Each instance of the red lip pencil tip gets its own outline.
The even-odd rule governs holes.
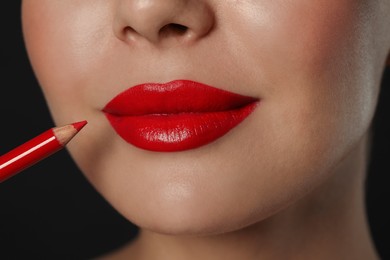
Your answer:
[[[73,127],[78,131],[79,131],[88,123],[85,119],[84,121],[77,122],[72,124]]]

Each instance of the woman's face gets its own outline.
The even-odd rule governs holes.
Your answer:
[[[92,184],[123,215],[137,225],[160,232],[176,234],[203,234],[229,231],[260,221],[296,201],[335,173],[335,169],[361,141],[368,130],[375,108],[384,63],[390,48],[389,20],[390,0],[275,0],[271,1],[197,0],[109,0],[23,0],[23,24],[27,48],[35,71],[43,89],[56,124],[61,125],[84,119],[89,121],[88,127],[68,146],[72,156]],[[108,102],[120,93],[136,85],[147,83],[164,83],[179,79],[190,80],[260,100],[253,112],[229,132],[216,140],[196,148],[170,152],[158,152],[139,148],[128,143],[117,134],[102,111]]]

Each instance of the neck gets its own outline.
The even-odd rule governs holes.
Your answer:
[[[169,236],[141,230],[138,239],[127,247],[118,252],[117,256],[127,256],[131,259],[236,259],[365,259],[378,259],[371,240],[365,213],[364,198],[364,184],[366,168],[367,138],[365,138],[358,147],[351,152],[349,156],[341,162],[330,179],[304,198],[284,210],[265,220],[241,230],[219,235],[198,237]]]

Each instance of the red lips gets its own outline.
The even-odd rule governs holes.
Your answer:
[[[135,146],[146,150],[164,152],[182,151],[205,145],[221,137],[245,119],[254,109],[259,100],[255,98],[240,95],[188,80],[177,80],[163,84],[144,84],[133,87],[121,93],[108,103],[103,110],[105,114],[115,131],[126,141]]]

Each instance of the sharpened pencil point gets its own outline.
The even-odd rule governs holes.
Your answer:
[[[78,131],[79,131],[88,123],[85,119],[84,121],[77,122],[72,124],[73,127]]]

